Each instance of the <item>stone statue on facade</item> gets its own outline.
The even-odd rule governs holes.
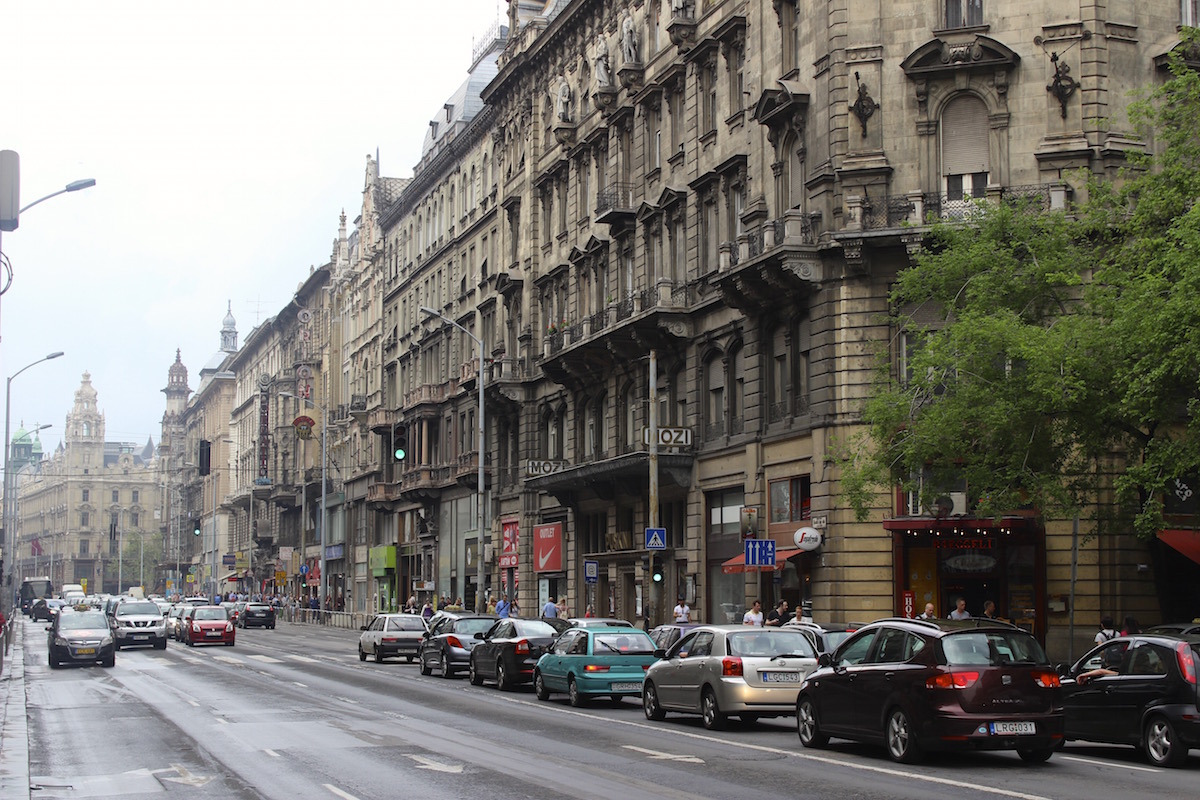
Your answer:
[[[554,93],[555,113],[556,120],[565,123],[571,122],[571,112],[570,108],[571,98],[571,91],[569,83],[564,77],[560,76]]]
[[[622,21],[621,36],[621,44],[625,63],[635,64],[640,63],[639,47],[637,33],[632,13],[627,11]]]
[[[602,36],[598,36],[596,40],[595,72],[597,78],[597,82],[600,87],[606,88],[612,85],[612,81],[611,68],[607,44]]]
[[[675,18],[684,18],[691,19],[695,17],[696,4],[695,0],[672,0],[671,6],[672,10],[672,16]]]

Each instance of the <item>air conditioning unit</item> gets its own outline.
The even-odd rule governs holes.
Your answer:
[[[967,504],[967,496],[965,492],[953,492],[937,496],[934,500],[932,512],[938,517],[959,516],[965,515],[968,511]]]

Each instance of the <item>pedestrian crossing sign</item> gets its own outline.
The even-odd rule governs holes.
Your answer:
[[[645,528],[645,549],[650,550],[666,550],[666,533],[665,528]]]

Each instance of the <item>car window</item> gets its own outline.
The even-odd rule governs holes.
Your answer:
[[[488,638],[512,638],[514,631],[512,623],[505,620],[496,622],[486,634]]]
[[[60,617],[57,624],[59,630],[72,630],[101,629],[108,628],[107,618],[101,612],[79,612],[72,614],[67,614]]]
[[[705,657],[711,655],[712,651],[712,645],[714,638],[714,634],[710,631],[702,631],[697,634],[693,644],[687,657],[691,658],[696,657]]]
[[[1157,646],[1147,643],[1143,643],[1134,648],[1130,660],[1129,674],[1149,676],[1167,674],[1167,664],[1172,655]]]
[[[652,654],[656,646],[652,639],[645,633],[630,632],[622,633],[610,633],[606,632],[597,634],[593,638],[593,654],[611,653],[632,654]]]
[[[145,615],[161,615],[156,604],[148,603],[125,603],[118,606],[116,612],[116,616]]]
[[[541,620],[516,620],[509,623],[511,627],[517,635],[524,636],[554,636],[557,632],[553,626]]]
[[[574,637],[567,651],[568,654],[575,655],[586,655],[587,651],[588,637],[582,633]]]
[[[197,620],[205,620],[209,621],[216,620],[226,620],[227,616],[226,611],[221,608],[197,608],[192,616]]]
[[[730,655],[748,657],[760,657],[771,658],[782,655],[794,655],[803,657],[816,658],[816,653],[809,638],[800,630],[787,630],[769,631],[751,629],[745,632],[731,633],[727,638],[727,644]]]
[[[557,655],[563,655],[569,652],[578,634],[574,632],[568,631],[558,637],[552,645],[551,652]]]
[[[877,631],[866,631],[845,643],[836,653],[833,660],[835,666],[851,666],[863,663],[867,658]]]
[[[420,631],[424,628],[423,624],[419,619],[407,617],[393,617],[388,619],[386,629],[390,631]]]
[[[668,653],[668,658],[688,658],[698,633],[691,633],[675,644]]]
[[[1049,661],[1037,640],[1027,632],[1015,631],[967,631],[949,634],[942,639],[943,652],[949,665],[978,665],[1001,666],[1017,663],[1047,665]]]
[[[446,633],[452,630],[457,633],[473,637],[475,633],[482,632],[486,632],[493,627],[494,621],[490,619],[471,618],[465,619],[454,620],[448,623],[441,632]]]
[[[912,653],[912,649],[908,640],[913,637],[904,630],[885,628],[878,635],[874,656],[870,659],[871,663],[902,663],[908,660]]]

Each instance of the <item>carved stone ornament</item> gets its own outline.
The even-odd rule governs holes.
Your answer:
[[[860,121],[863,139],[867,137],[867,122],[879,107],[874,99],[870,97],[866,84],[861,82],[859,73],[855,71],[855,77],[858,88],[857,98],[854,104],[850,106],[850,110]]]
[[[1078,88],[1079,84],[1070,74],[1070,67],[1061,59],[1056,52],[1052,52],[1050,59],[1055,68],[1055,73],[1052,82],[1046,88],[1060,103],[1062,119],[1067,119],[1067,105],[1068,101]]]
[[[688,52],[696,43],[697,22],[694,18],[676,17],[671,19],[668,25],[668,33],[671,41],[677,48],[680,54]]]

